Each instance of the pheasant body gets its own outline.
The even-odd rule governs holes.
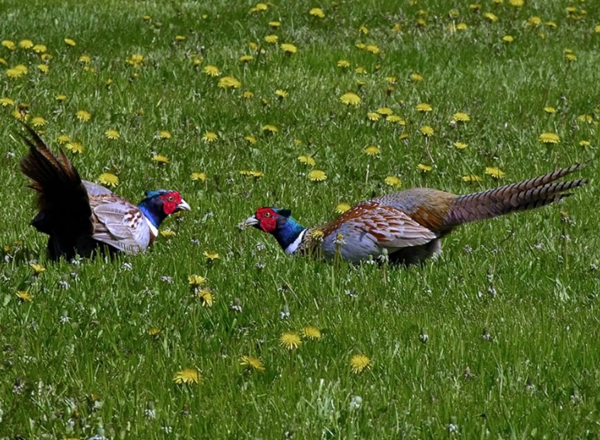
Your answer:
[[[137,206],[118,196],[108,189],[94,183],[82,180],[78,172],[61,150],[60,158],[52,153],[33,129],[25,125],[31,137],[21,136],[29,147],[29,152],[20,162],[21,171],[31,180],[31,188],[38,192],[37,203],[39,211],[31,223],[38,231],[49,235],[48,252],[51,259],[72,258],[77,254],[83,257],[89,257],[98,247],[111,253],[117,252],[136,253],[145,251],[155,240],[161,222],[170,214],[180,210],[190,210],[189,206],[177,191],[165,190],[147,191],[144,200]]]
[[[298,224],[291,216],[291,211],[272,208],[260,208],[245,222],[274,235],[286,253],[320,255],[331,260],[338,252],[345,261],[356,262],[388,254],[390,261],[406,264],[416,264],[441,253],[441,239],[461,224],[495,217],[517,211],[533,209],[555,202],[571,195],[565,191],[587,184],[585,179],[561,182],[555,182],[564,176],[580,169],[585,164],[577,164],[537,178],[481,192],[460,196],[429,188],[415,188],[382,196],[358,204],[328,224],[320,227],[308,229]]]

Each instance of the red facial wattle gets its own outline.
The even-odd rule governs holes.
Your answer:
[[[177,207],[182,201],[181,195],[178,192],[174,191],[160,196],[162,201],[163,211],[166,215],[171,215],[176,211]]]
[[[269,208],[261,208],[256,212],[255,216],[259,223],[260,227],[263,231],[268,233],[272,233],[276,230],[277,226],[277,219],[276,221],[277,213],[273,209]]]

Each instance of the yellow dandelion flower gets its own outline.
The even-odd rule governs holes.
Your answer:
[[[355,106],[361,103],[361,99],[359,96],[354,93],[350,92],[344,94],[340,97],[340,101],[344,104],[351,106]]]
[[[361,25],[358,30],[360,31],[358,32],[364,35],[368,35],[369,31],[367,27],[365,25]]]
[[[26,74],[26,71],[20,70],[16,68],[10,68],[12,69],[8,69],[6,72],[7,77],[12,78],[19,78],[25,74]]]
[[[579,146],[584,147],[590,147],[591,145],[590,141],[584,140],[583,140],[579,142]]]
[[[203,306],[206,307],[212,307],[214,303],[214,297],[212,293],[209,288],[205,288],[201,290],[197,293],[197,297],[201,300]]]
[[[84,150],[84,148],[82,144],[77,142],[70,142],[65,145],[65,148],[75,154],[82,154]]]
[[[60,102],[62,102],[66,100],[67,98],[67,96],[63,94],[59,94],[55,96],[55,99]]]
[[[23,302],[32,302],[33,298],[31,294],[26,291],[17,291],[16,295],[22,303]]]
[[[187,368],[180,371],[175,374],[173,380],[177,384],[198,384],[202,382],[203,378],[199,371],[194,368]]]
[[[42,127],[46,125],[47,125],[47,120],[46,120],[42,117],[41,117],[38,116],[31,119],[31,125],[35,127]]]
[[[325,16],[325,15],[324,11],[320,8],[312,8],[309,12],[310,15],[319,18],[324,18]]]
[[[203,140],[208,143],[212,143],[216,141],[218,138],[218,134],[214,132],[210,131],[206,131],[202,137],[202,141]]]
[[[159,335],[162,331],[160,328],[156,327],[153,327],[149,329],[148,328],[147,332],[149,336],[155,337]]]
[[[560,138],[557,134],[548,132],[544,132],[546,133],[542,133],[539,137],[539,141],[546,144],[556,144],[560,143]]]
[[[4,107],[13,106],[15,102],[11,98],[5,97],[1,98],[0,99],[0,105],[2,105]]]
[[[79,110],[76,114],[78,120],[83,121],[81,122],[86,122],[90,121],[91,117],[91,115],[88,111],[84,110]]]
[[[168,158],[169,157],[167,157],[163,155],[154,155],[152,158],[152,160],[160,164],[167,164],[170,162]]]
[[[350,204],[346,203],[342,202],[344,203],[339,203],[335,208],[335,212],[339,214],[342,214],[347,211],[351,209],[351,208]]]
[[[244,55],[239,58],[239,61],[243,63],[247,63],[253,61],[254,57],[251,55]]]
[[[463,22],[456,24],[456,30],[459,31],[463,31],[467,29],[468,27],[466,23],[461,23]]]
[[[396,123],[403,126],[406,125],[406,121],[404,119],[397,115],[390,115],[386,117],[386,121],[392,123]]]
[[[199,286],[205,282],[206,280],[206,278],[199,275],[193,274],[188,277],[188,279],[190,286],[195,287],[195,286]]]
[[[420,129],[420,131],[424,136],[429,137],[433,136],[434,135],[434,131],[432,127],[430,126],[422,126]]]
[[[192,62],[193,66],[199,66],[203,61],[204,60],[203,57],[199,56],[195,56],[194,58],[193,56]]]
[[[42,265],[35,263],[30,263],[29,265],[34,272],[34,275],[39,275],[46,271],[45,267],[42,266]]]
[[[410,79],[414,82],[420,82],[424,80],[423,76],[417,73],[413,73],[410,75]]]
[[[544,23],[547,27],[556,28],[557,28],[557,26],[556,22],[552,21],[547,21]]]
[[[257,372],[262,372],[266,369],[262,361],[258,358],[250,356],[241,356],[240,360],[240,364],[250,370],[259,371]]]
[[[25,110],[23,110],[15,109],[12,114],[15,119],[22,121],[26,121],[28,118],[28,112]]]
[[[134,54],[127,58],[126,57],[126,62],[131,65],[135,67],[139,67],[143,64],[144,60],[144,56],[141,54]]]
[[[365,50],[374,54],[379,54],[380,52],[380,50],[378,46],[376,45],[367,45],[365,49]]]
[[[17,47],[15,43],[13,41],[9,40],[3,40],[1,43],[2,46],[5,47],[10,50],[15,50]]]
[[[405,133],[404,133],[399,136],[400,141],[401,140],[405,140],[409,139],[409,135]]]
[[[158,139],[167,140],[172,138],[172,134],[168,131],[160,131],[157,135],[157,137]]]
[[[463,176],[460,178],[465,182],[473,183],[474,182],[478,182],[483,180],[481,177],[474,174],[471,174]]]
[[[460,150],[466,149],[468,146],[468,144],[461,142],[456,142],[452,145],[456,148]]]
[[[355,69],[355,73],[363,75],[367,73],[366,67],[360,66]]]
[[[263,126],[260,128],[264,131],[262,132],[272,133],[276,133],[278,132],[278,128],[274,125],[270,124],[267,124]]]
[[[593,121],[593,117],[590,115],[585,115],[585,114],[577,117],[577,120],[581,122],[588,123],[592,123]]]
[[[268,9],[268,5],[264,3],[260,2],[262,3],[257,3],[252,9],[251,7],[251,12],[260,12],[265,11]]]
[[[79,62],[83,64],[89,64],[91,61],[91,57],[88,55],[84,54],[79,57]]]
[[[212,77],[216,77],[221,75],[219,68],[213,65],[208,65],[203,68],[203,72],[207,75]]]
[[[432,108],[430,104],[426,103],[421,103],[416,106],[416,110],[423,113],[432,111]]]
[[[250,144],[253,145],[257,143],[257,141],[256,137],[251,135],[248,135],[243,138]]]
[[[275,95],[282,99],[288,97],[288,92],[282,89],[278,89],[275,91]]]
[[[509,0],[509,3],[511,6],[519,8],[524,6],[524,0]]]
[[[218,253],[214,252],[204,251],[203,254],[208,260],[213,261],[219,259],[220,259],[220,255]]]
[[[320,170],[313,170],[308,174],[308,178],[312,181],[324,181],[328,178],[325,172]]]
[[[119,178],[115,175],[111,173],[102,173],[98,178],[98,180],[101,184],[112,187],[116,187],[119,183]]]
[[[117,130],[113,129],[108,129],[110,130],[105,131],[105,135],[108,139],[115,140],[119,139],[120,138],[120,134]]]
[[[39,64],[38,66],[37,64],[37,69],[43,73],[48,73],[49,71],[49,66],[46,64]]]
[[[204,182],[207,180],[207,176],[205,173],[199,172],[193,172],[191,175],[191,179],[194,181],[199,181]]]
[[[401,179],[396,176],[387,176],[384,181],[388,186],[395,187],[399,187],[403,184],[402,183]]]
[[[492,23],[494,23],[498,21],[498,17],[494,14],[489,12],[483,14],[484,18],[485,18]]]
[[[544,107],[544,111],[549,114],[553,114],[556,113],[556,109],[553,107]]]
[[[595,26],[594,30],[596,34],[597,33],[600,34],[600,25],[596,25],[598,26]]]
[[[323,336],[322,335],[320,330],[314,326],[307,326],[303,328],[301,332],[303,337],[309,339],[319,339]]]
[[[225,76],[219,80],[218,85],[219,88],[232,88],[237,89],[241,87],[241,82],[235,78],[230,76]]]
[[[381,115],[375,112],[371,112],[367,113],[367,119],[374,122],[379,121],[381,117]]]
[[[568,61],[575,61],[577,60],[577,56],[573,53],[567,53],[566,52],[565,57]]]
[[[503,171],[496,167],[486,167],[485,170],[485,174],[497,179],[503,178],[506,175]]]
[[[298,348],[302,343],[300,336],[294,332],[284,332],[281,336],[279,340],[281,345],[285,348],[289,350],[293,350]]]
[[[72,47],[76,46],[76,42],[72,39],[68,38],[65,38],[64,41],[67,45]]]
[[[344,59],[337,61],[337,67],[344,68],[348,68],[350,67],[350,63],[346,60],[342,60]]]
[[[396,23],[392,28],[392,32],[396,33],[400,33],[402,29],[402,25],[400,23]]]
[[[171,238],[175,236],[176,236],[176,232],[168,229],[166,229],[160,231],[160,235],[165,238]]]
[[[243,176],[259,178],[264,176],[264,173],[260,171],[252,170],[241,170],[240,173]]]
[[[65,134],[62,134],[57,137],[57,142],[61,144],[64,144],[70,142],[71,140],[70,136],[69,136]]]
[[[303,155],[298,157],[298,161],[303,164],[310,166],[314,166],[316,163],[313,157],[307,155]]]
[[[418,26],[422,27],[426,27],[427,25],[427,24],[426,20],[422,18],[418,18],[416,22]]]
[[[276,35],[267,35],[264,40],[266,40],[264,41],[270,44],[274,44],[277,43],[279,37]]]
[[[365,369],[369,369],[372,364],[370,358],[363,354],[356,354],[351,357],[350,362],[351,369],[353,373],[357,374],[362,373]]]
[[[509,35],[505,35],[501,40],[507,43],[513,43],[515,38]]]
[[[386,107],[382,107],[378,109],[377,110],[376,112],[381,115],[386,116],[393,115],[393,113],[394,113],[392,109]]]
[[[48,54],[42,54],[41,56],[41,60],[44,62],[46,62],[50,61],[53,57],[52,55]]]
[[[535,27],[539,26],[542,22],[541,18],[538,16],[532,16],[532,17],[528,19],[527,25],[530,27]]]
[[[426,173],[431,171],[432,170],[432,166],[427,165],[420,163],[417,166],[417,167],[421,172]]]
[[[242,98],[247,99],[252,99],[250,98],[254,97],[254,93],[250,91],[244,91],[241,96]]]
[[[453,115],[452,120],[456,122],[468,122],[471,120],[469,115],[463,112],[458,112]]]
[[[285,43],[280,46],[282,50],[286,53],[290,54],[294,54],[297,53],[297,48],[295,45],[287,43]]]
[[[176,35],[175,38],[175,40],[179,42],[187,40],[186,39],[186,37],[181,35]]]
[[[380,149],[376,146],[367,146],[364,151],[365,154],[372,157],[379,156],[381,152],[380,153]]]
[[[31,49],[34,45],[32,41],[28,39],[23,39],[25,40],[21,40],[18,44],[18,47],[25,49]]]

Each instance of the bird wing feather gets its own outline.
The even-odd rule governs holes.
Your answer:
[[[322,248],[325,255],[333,254],[337,246],[346,260],[353,261],[362,260],[371,256],[376,257],[381,256],[385,248],[389,254],[403,248],[423,245],[439,237],[436,233],[421,225],[400,209],[389,206],[382,206],[376,201],[369,201],[356,206],[322,229],[324,233],[323,247]],[[338,240],[338,234],[342,235],[341,240]]]
[[[98,241],[107,244],[127,253],[137,253],[146,249],[149,245],[151,241],[151,232],[144,215],[138,207],[110,193],[97,196],[90,195],[94,218],[94,231],[93,238]]]

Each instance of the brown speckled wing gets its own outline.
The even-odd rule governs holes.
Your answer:
[[[94,222],[94,239],[127,253],[137,253],[145,250],[152,242],[154,238],[143,214],[137,206],[119,197],[107,190],[97,195],[90,194],[90,204],[92,208]]]
[[[321,250],[325,257],[332,258],[338,250],[347,261],[358,261],[366,259],[370,256],[375,258],[383,254],[384,248],[390,254],[402,248],[423,245],[437,238],[437,234],[421,225],[400,209],[390,206],[381,205],[378,201],[372,200],[360,204],[343,214],[332,222],[320,228],[314,228],[323,232]]]

